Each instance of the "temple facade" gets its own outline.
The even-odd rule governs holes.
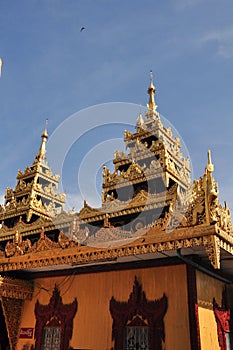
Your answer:
[[[115,151],[113,157],[113,170],[103,166],[102,203],[99,208],[93,208],[85,201],[82,209],[78,212],[66,212],[65,207],[66,195],[58,191],[59,175],[54,174],[46,160],[47,129],[42,133],[39,151],[31,165],[18,172],[14,189],[7,188],[4,202],[0,208],[0,350],[7,350],[202,350],[229,350],[233,348],[233,230],[229,207],[220,203],[218,185],[214,178],[214,167],[209,150],[207,154],[206,167],[199,179],[192,181],[189,160],[183,154],[180,139],[174,136],[171,127],[164,127],[155,102],[155,88],[151,75],[148,90],[149,99],[145,115],[135,116],[135,132],[124,130],[125,152]]]

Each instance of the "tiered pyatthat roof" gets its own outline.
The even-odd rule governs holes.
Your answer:
[[[37,269],[42,266],[50,269],[57,265],[68,266],[106,262],[119,262],[122,258],[129,259],[154,259],[163,256],[179,256],[182,248],[182,254],[191,254],[201,258],[207,265],[211,265],[216,269],[220,269],[222,263],[226,273],[233,274],[233,270],[229,268],[228,262],[233,253],[233,231],[229,209],[226,204],[223,208],[218,200],[218,188],[212,174],[213,170],[210,153],[208,151],[208,162],[204,174],[199,180],[195,180],[191,188],[187,210],[182,213],[177,207],[178,203],[152,224],[135,231],[125,231],[119,227],[113,227],[108,220],[109,216],[105,218],[104,225],[91,235],[88,225],[83,226],[77,214],[70,215],[63,213],[57,216],[59,226],[60,216],[67,222],[71,219],[70,224],[69,237],[73,236],[73,240],[69,239],[61,229],[57,241],[49,239],[44,229],[43,220],[46,225],[46,220],[41,219],[33,224],[17,223],[14,229],[1,228],[10,235],[4,249],[0,251],[1,262],[0,267],[0,272],[22,269]],[[29,234],[38,229],[38,241],[32,242]],[[25,233],[18,232],[23,230]]]
[[[210,151],[208,151],[208,161],[203,175],[189,186],[189,162],[182,156],[178,140],[173,137],[170,130],[162,125],[154,100],[154,89],[151,75],[148,109],[145,116],[139,115],[135,133],[125,132],[125,141],[130,153],[115,152],[113,173],[104,167],[103,200],[101,208],[92,208],[85,202],[81,213],[67,213],[63,211],[51,219],[45,210],[52,202],[54,215],[65,202],[55,193],[59,177],[52,173],[45,160],[47,134],[46,129],[42,136],[41,146],[33,164],[18,174],[18,181],[15,190],[7,189],[5,205],[1,210],[1,220],[6,218],[0,230],[0,273],[18,270],[63,269],[85,264],[98,264],[107,262],[116,263],[131,261],[178,257],[190,263],[188,255],[192,255],[192,260],[211,268],[219,269],[232,279],[233,231],[229,207],[220,205],[218,194],[218,187],[213,176],[214,167],[212,163]],[[132,184],[134,191],[130,195],[128,182]]]
[[[179,138],[173,136],[171,128],[163,126],[154,98],[156,89],[153,83],[151,71],[150,78],[150,83],[147,91],[149,95],[148,108],[144,118],[140,112],[136,125],[136,132],[124,131],[124,140],[128,153],[115,151],[113,160],[114,168],[113,173],[105,165],[103,169],[102,202],[102,207],[97,209],[91,208],[86,204],[80,213],[80,218],[86,222],[99,225],[103,224],[104,216],[107,212],[110,221],[113,226],[121,226],[130,222],[129,216],[133,219],[141,213],[146,214],[140,216],[140,222],[133,221],[138,227],[142,227],[152,223],[161,215],[168,210],[171,203],[175,200],[177,191],[182,195],[186,192],[190,185],[190,168],[189,159],[184,157],[181,151],[181,144]],[[135,230],[135,226],[127,228]]]
[[[40,217],[47,218],[56,216],[64,206],[65,200],[65,193],[58,194],[57,191],[59,179],[59,175],[54,175],[51,170],[46,161],[46,143],[48,138],[48,134],[46,128],[40,137],[42,138],[39,152],[35,157],[35,159],[32,165],[26,168],[24,172],[18,170],[17,180],[17,184],[14,190],[10,188],[6,188],[5,201],[4,206],[1,206],[0,213],[0,219],[7,227],[13,227],[16,222],[20,220],[29,223],[34,221]]]

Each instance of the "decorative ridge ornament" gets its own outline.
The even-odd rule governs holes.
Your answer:
[[[214,166],[211,160],[211,153],[208,149],[208,161],[205,170],[204,175],[197,180],[194,180],[192,187],[191,199],[189,206],[186,211],[185,215],[186,223],[184,226],[205,225],[213,225],[217,224],[218,228],[233,236],[233,231],[230,212],[229,208],[225,202],[224,208],[220,203],[218,195],[219,193],[218,189],[218,185],[213,176]]]
[[[144,123],[144,122],[141,111],[140,112],[137,119],[136,124],[137,128],[139,128],[143,129]]]

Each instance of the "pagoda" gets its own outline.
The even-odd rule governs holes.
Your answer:
[[[45,128],[41,136],[41,143],[38,154],[36,154],[35,159],[31,166],[26,167],[24,171],[19,170],[17,176],[17,183],[14,189],[8,188],[6,189],[5,200],[4,204],[1,208],[0,213],[0,220],[3,226],[9,228],[13,228],[18,221],[29,224],[35,222],[38,218],[49,219],[54,217],[63,209],[65,201],[65,193],[57,193],[58,184],[60,176],[53,174],[46,160],[46,144],[48,137],[47,129]]]
[[[137,119],[135,133],[125,130],[124,135],[124,140],[127,152],[115,151],[113,161],[114,169],[112,173],[105,165],[103,168],[102,203],[101,208],[92,208],[84,201],[84,207],[79,214],[79,218],[84,222],[99,227],[106,225],[106,218],[111,226],[120,226],[132,231],[135,231],[139,229],[152,224],[159,218],[164,216],[174,204],[177,198],[183,198],[188,191],[190,184],[190,168],[189,159],[184,157],[181,151],[181,144],[179,138],[173,136],[171,128],[163,126],[154,98],[156,89],[153,83],[152,71],[150,74],[150,83],[147,91],[149,95],[149,99],[144,118],[141,112]]]

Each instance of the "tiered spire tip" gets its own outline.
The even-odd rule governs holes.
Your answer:
[[[156,89],[153,83],[153,73],[151,69],[150,71],[150,84],[147,91],[148,91],[149,96],[149,100],[147,106],[149,110],[156,111],[157,107],[156,103],[155,102],[154,97],[156,90]]]
[[[211,151],[209,148],[208,153],[208,161],[206,166],[206,170],[210,173],[212,173],[214,170],[214,164],[212,163],[211,156]]]
[[[41,136],[41,143],[40,147],[39,152],[36,156],[37,161],[46,160],[46,144],[48,137],[47,127],[48,123],[48,118],[46,118],[46,125],[43,132]]]

